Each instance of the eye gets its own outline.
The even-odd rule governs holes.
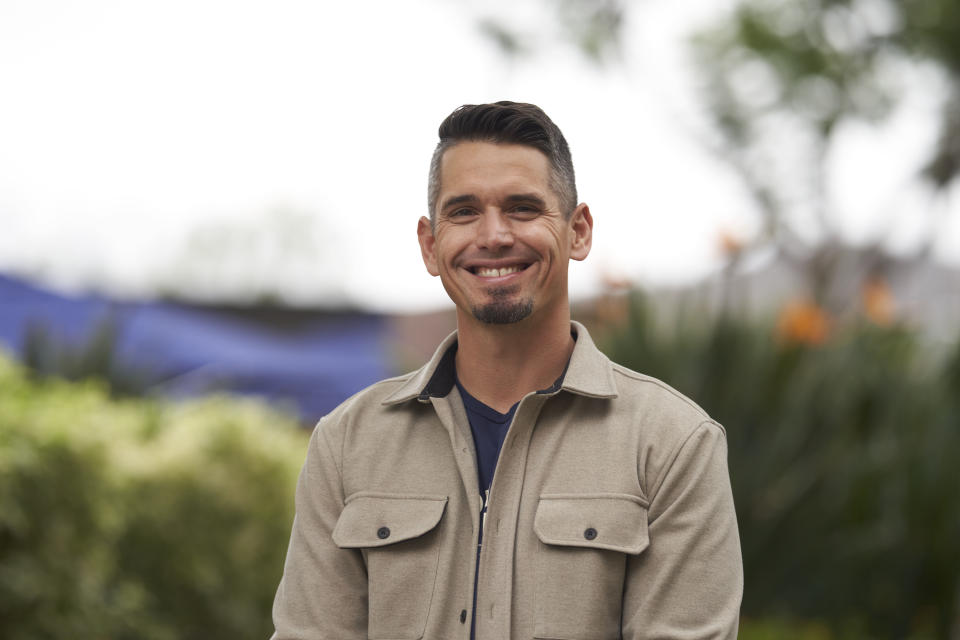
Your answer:
[[[473,209],[467,208],[461,208],[450,211],[447,215],[448,218],[463,218],[471,216],[475,213]]]
[[[540,213],[540,209],[536,206],[528,204],[518,204],[510,209],[510,214],[523,219],[537,217]]]

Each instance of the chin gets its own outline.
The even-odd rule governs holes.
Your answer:
[[[473,307],[472,312],[476,319],[487,324],[510,324],[519,322],[530,316],[533,311],[533,299],[514,301],[496,301],[486,304]]]

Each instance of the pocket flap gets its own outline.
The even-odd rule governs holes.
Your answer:
[[[647,503],[639,497],[627,494],[607,493],[591,494],[549,494],[541,495],[534,521],[535,533],[543,544],[604,549],[631,554],[639,554],[648,546]]]
[[[348,497],[332,534],[333,542],[341,548],[364,548],[385,546],[418,537],[433,529],[440,521],[447,502],[447,496],[414,495],[361,492]]]

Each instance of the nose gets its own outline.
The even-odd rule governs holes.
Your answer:
[[[484,212],[479,221],[477,243],[479,247],[494,251],[504,247],[512,246],[514,241],[511,220],[499,211],[490,209]]]

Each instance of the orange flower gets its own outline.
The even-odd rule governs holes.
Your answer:
[[[727,230],[720,230],[718,240],[719,247],[723,255],[728,258],[733,258],[739,255],[745,249],[745,243],[741,237]]]
[[[893,322],[895,313],[895,300],[892,292],[886,280],[879,276],[869,278],[863,285],[861,289],[861,302],[864,313],[869,320],[880,326],[888,326]]]
[[[829,336],[831,327],[831,319],[828,313],[815,303],[808,300],[794,300],[786,304],[779,314],[776,330],[779,337],[788,342],[812,345],[819,345],[826,341]]]

